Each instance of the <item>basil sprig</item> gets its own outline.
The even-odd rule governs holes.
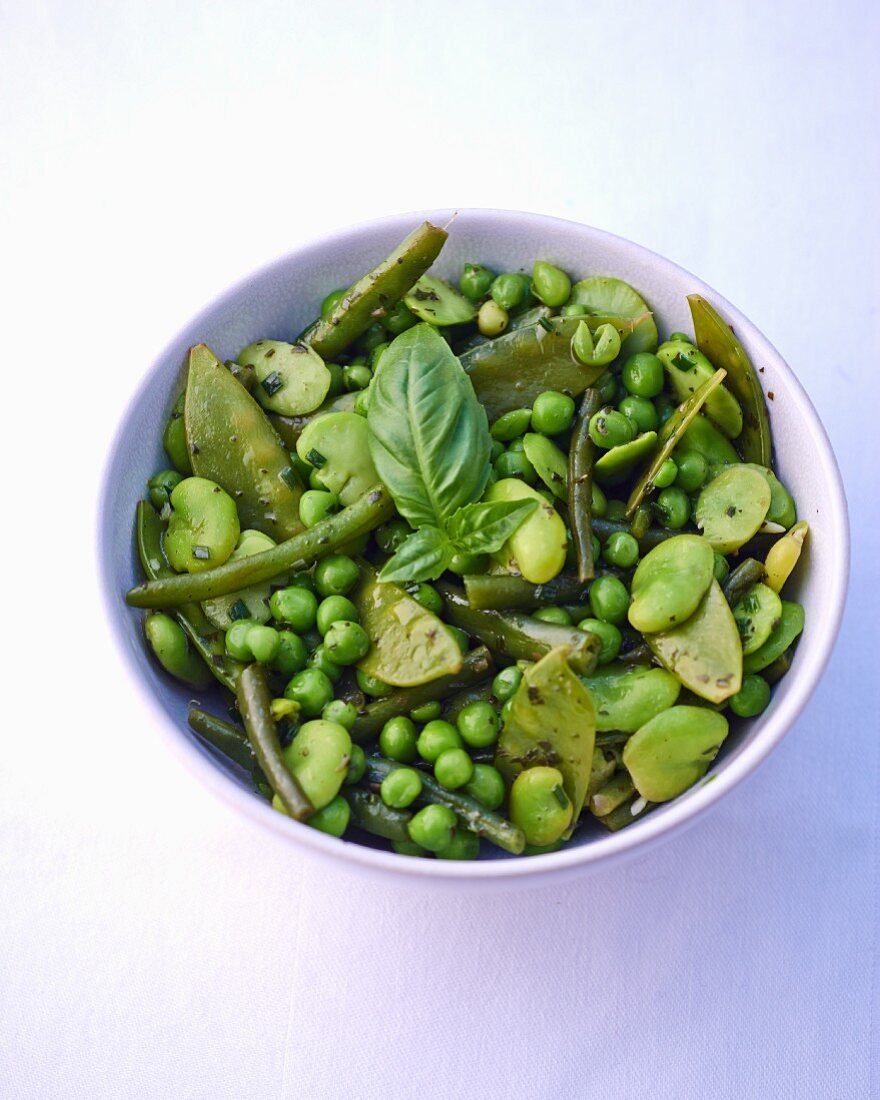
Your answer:
[[[400,513],[415,529],[379,574],[382,581],[408,582],[436,579],[448,568],[454,553],[483,554],[497,551],[536,507],[536,500],[479,502],[489,478],[491,441],[486,413],[457,358],[433,326],[420,323],[398,336],[384,352],[371,384],[368,420],[370,452],[377,471]]]

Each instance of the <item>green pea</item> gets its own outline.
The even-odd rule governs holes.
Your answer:
[[[629,593],[621,580],[615,576],[599,576],[591,585],[589,596],[590,604],[594,617],[604,622],[615,625],[625,620],[629,606]]]
[[[547,435],[557,435],[569,430],[573,421],[575,413],[575,402],[571,397],[558,391],[549,390],[541,393],[535,398],[531,416],[531,426],[534,431]]]
[[[306,666],[307,654],[305,643],[297,634],[286,630],[278,631],[279,647],[272,661],[272,668],[287,678],[292,677],[294,673],[301,671]]]
[[[490,287],[490,293],[493,300],[502,308],[509,311],[524,303],[530,290],[529,283],[524,275],[516,273],[505,273],[497,276],[493,281]]]
[[[309,472],[308,482],[309,486],[312,490],[327,491],[327,486],[324,481],[321,474],[321,470],[314,468]]]
[[[359,339],[357,345],[359,349],[365,353],[369,353],[386,340],[386,336],[385,331],[381,323],[377,322],[371,324]]]
[[[607,513],[608,501],[606,495],[600,486],[594,481],[591,487],[591,511],[593,516],[600,518],[604,517]]]
[[[371,389],[371,384],[364,389],[357,391],[354,406],[354,412],[362,418],[366,418],[368,414]]]
[[[523,672],[515,665],[511,665],[498,672],[492,682],[492,694],[499,702],[504,703],[515,695],[522,680]]]
[[[426,583],[419,583],[407,587],[406,591],[418,603],[436,615],[440,615],[443,609],[443,601],[436,589]]]
[[[632,568],[637,562],[639,558],[639,545],[637,541],[629,532],[614,532],[609,537],[603,549],[603,557],[610,564],[623,569]]]
[[[652,402],[645,398],[630,394],[619,403],[618,410],[634,423],[638,432],[654,431],[658,426],[658,418],[656,410]]]
[[[348,826],[351,812],[349,804],[343,796],[337,795],[329,804],[309,817],[305,823],[311,827],[335,837],[342,837]]]
[[[299,781],[305,793],[317,812],[330,804],[338,794],[347,773],[352,747],[351,739],[347,730],[339,724],[318,719],[304,723],[288,746],[282,750],[283,759],[288,769]]]
[[[465,792],[491,811],[500,807],[504,800],[506,792],[504,781],[499,771],[492,765],[480,763],[475,763],[472,779],[463,787]]]
[[[235,621],[231,624],[225,635],[225,649],[227,654],[236,660],[247,662],[253,660],[253,655],[247,643],[247,635],[254,626],[260,625],[253,620],[245,619]]]
[[[578,623],[578,629],[594,634],[600,638],[602,645],[598,659],[598,665],[606,665],[615,659],[619,653],[622,643],[622,633],[616,625],[594,618],[587,618]]]
[[[372,379],[372,371],[364,364],[356,363],[352,363],[343,368],[343,380],[345,388],[348,392],[362,391],[368,387]]]
[[[672,486],[677,476],[678,470],[677,465],[673,458],[668,458],[664,462],[654,477],[653,482],[655,487],[659,489],[664,489]]]
[[[462,748],[463,740],[455,726],[445,720],[437,719],[428,722],[423,728],[418,738],[417,749],[420,756],[430,764],[434,764],[441,754],[449,749]]]
[[[533,266],[532,281],[533,290],[536,297],[546,305],[555,308],[563,305],[567,300],[571,291],[571,281],[568,275],[559,268],[545,261],[536,261]]]
[[[481,305],[477,315],[477,324],[480,334],[488,338],[493,338],[501,334],[507,327],[509,323],[509,313],[493,300],[489,299]]]
[[[771,697],[771,691],[770,686],[764,678],[756,674],[748,674],[744,676],[740,691],[728,699],[728,704],[733,713],[742,718],[750,718],[759,715],[766,709]]]
[[[686,334],[681,332],[673,332],[669,337],[667,342],[671,343],[676,342],[676,343],[681,342],[693,345],[693,338]]]
[[[607,449],[630,442],[636,436],[632,424],[625,415],[609,407],[601,409],[591,417],[589,425],[589,435],[596,446]]]
[[[661,426],[666,423],[673,414],[677,407],[674,401],[664,395],[655,400],[655,407],[657,411],[659,423]],[[700,417],[696,417],[697,422],[705,418]],[[687,438],[687,432],[684,437]]]
[[[313,593],[315,592],[314,580],[311,572],[304,570],[294,573],[289,580],[289,587],[303,588],[308,590]]]
[[[356,669],[356,681],[361,691],[365,694],[375,698],[385,697],[393,693],[394,687],[378,678],[366,673],[361,669]]]
[[[324,646],[329,657],[336,663],[342,666],[352,665],[363,658],[370,649],[370,639],[365,630],[359,624],[345,620],[337,620],[331,624],[324,637]]]
[[[450,560],[449,570],[459,575],[472,574],[481,574],[487,571],[490,561],[488,555],[482,554],[471,554],[463,552],[455,552]]]
[[[418,319],[401,299],[393,306],[382,320],[383,327],[392,335],[398,335],[410,328],[417,323]]]
[[[487,295],[496,276],[492,270],[481,264],[465,263],[459,281],[459,291],[472,301],[477,301]]]
[[[325,365],[330,375],[330,384],[327,393],[327,398],[331,398],[337,396],[345,390],[343,367],[336,363],[327,362]]]
[[[361,745],[351,744],[349,763],[343,785],[356,785],[363,778],[366,768],[366,755]],[[322,715],[326,720],[335,721],[335,719],[329,719]],[[344,722],[338,722],[348,729]],[[340,700],[335,700],[331,702],[343,702]],[[325,711],[331,707],[329,703]],[[346,703],[345,706],[353,706]]]
[[[321,635],[325,635],[333,623],[341,620],[350,621],[355,623],[359,622],[359,615],[355,606],[347,597],[339,595],[331,595],[322,600],[317,609],[316,616],[317,628]]]
[[[170,502],[173,509],[164,538],[164,549],[170,565],[178,572],[197,573],[223,564],[233,552],[240,533],[240,525],[234,501],[218,484],[205,478],[189,477],[179,482],[171,492]]]
[[[500,726],[499,716],[494,707],[488,701],[478,700],[466,705],[459,714],[456,720],[458,730],[465,744],[473,748],[486,748],[494,744],[498,737]]]
[[[170,503],[171,494],[174,489],[183,479],[183,475],[175,470],[164,470],[152,477],[148,482],[148,495],[153,505],[159,510]]]
[[[321,716],[324,720],[336,722],[350,731],[358,717],[358,712],[353,703],[337,698],[329,701],[322,710]],[[354,761],[354,752],[356,747],[361,759],[365,756],[359,746],[353,746],[352,753],[352,761]],[[350,763],[349,774],[353,771]],[[361,772],[363,775],[363,766]]]
[[[678,468],[675,485],[685,492],[690,493],[700,488],[706,479],[709,469],[707,460],[700,452],[692,450],[677,451],[676,463]]]
[[[320,312],[322,320],[328,320],[347,293],[347,288],[340,288],[330,292],[322,301]]]
[[[334,595],[344,595],[352,588],[359,578],[360,571],[356,562],[346,555],[336,554],[323,558],[315,564],[314,581],[317,592],[323,597]]]
[[[339,506],[338,498],[332,493],[325,490],[310,489],[302,494],[299,504],[299,513],[301,521],[307,528],[311,528],[338,510]]]
[[[591,539],[592,554],[594,561],[599,560],[601,553],[601,544],[597,536],[593,535]]]
[[[564,608],[556,607],[544,607],[534,612],[532,617],[542,621],[564,625],[572,625],[572,619],[570,615]]]
[[[369,360],[370,369],[374,372],[378,366],[384,353],[390,345],[389,342],[384,342],[375,346],[370,353]],[[368,387],[361,387],[362,389]]]
[[[661,360],[655,355],[649,352],[639,352],[629,357],[624,364],[621,373],[621,379],[626,389],[630,394],[643,398],[654,398],[662,392],[664,384],[664,369]]]
[[[520,451],[506,450],[494,463],[495,472],[499,479],[517,478],[533,486],[537,479],[534,467],[524,453]]]
[[[307,587],[295,583],[285,588],[276,590],[271,596],[269,604],[272,617],[277,621],[289,624],[298,633],[303,633],[315,626],[318,601],[313,592]]]
[[[272,627],[263,625],[255,625],[249,630],[245,639],[245,643],[252,653],[255,660],[264,663],[269,663],[273,661],[280,650],[281,644],[281,637],[278,631]]]
[[[566,303],[560,310],[560,315],[565,318],[572,317],[582,317],[587,316],[589,312],[585,306],[579,303]]]
[[[308,669],[315,669],[321,672],[334,684],[340,680],[343,672],[343,666],[333,659],[325,645],[319,643],[306,661]]]
[[[434,763],[434,775],[438,782],[447,789],[457,789],[465,785],[473,776],[473,762],[465,749],[461,748],[450,748],[441,752]]]
[[[203,687],[211,682],[212,676],[202,659],[189,649],[187,638],[183,630],[177,622],[169,616],[161,612],[155,612],[148,615],[144,622],[144,631],[151,649],[164,669],[181,681],[196,687]]]
[[[681,488],[673,487],[661,490],[654,503],[654,510],[661,524],[668,529],[679,529],[685,526],[690,517],[691,509],[690,501],[686,493]]]
[[[410,763],[416,759],[418,734],[414,722],[405,716],[395,716],[386,722],[379,735],[379,747],[382,754],[392,760],[402,763]]]
[[[478,858],[480,847],[479,837],[474,833],[462,827],[457,827],[451,843],[437,854],[438,859],[465,860],[473,860]]]
[[[528,431],[532,421],[532,410],[528,408],[513,409],[499,417],[490,427],[490,434],[494,440],[510,443]]]
[[[327,674],[316,668],[306,668],[293,676],[284,690],[284,698],[293,700],[299,704],[303,714],[310,718],[317,717],[334,696],[333,685]]]
[[[413,815],[407,826],[407,830],[412,841],[428,851],[438,853],[450,845],[454,837],[456,822],[455,813],[446,806],[431,804],[423,808]]]
[[[565,790],[561,772],[551,767],[540,766],[524,769],[516,778],[510,791],[510,817],[512,822],[522,830],[528,843],[538,845],[548,845],[559,839],[567,830],[571,822],[573,806]]]
[[[391,772],[383,779],[380,789],[381,798],[386,805],[395,809],[404,809],[411,805],[419,796],[422,791],[422,780],[419,772],[411,768],[401,767]]]
[[[414,722],[423,723],[428,723],[440,717],[442,710],[442,706],[440,702],[435,700],[424,704],[410,711],[410,717]]]

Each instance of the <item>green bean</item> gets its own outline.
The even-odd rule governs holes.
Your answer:
[[[455,724],[457,717],[465,707],[474,702],[490,702],[494,699],[491,679],[463,690],[446,699],[443,705],[442,716],[445,720]]]
[[[470,607],[463,592],[444,582],[438,582],[435,586],[443,597],[447,621],[477,638],[493,652],[517,660],[537,660],[561,644],[571,648],[569,661],[573,669],[581,675],[587,675],[595,669],[601,647],[601,639],[596,635],[558,624],[548,623],[517,612],[502,615],[496,611],[483,611]]]
[[[590,419],[601,407],[601,396],[595,388],[590,387],[585,391],[572,434],[569,452],[568,495],[570,526],[577,561],[579,579],[583,582],[591,580],[595,573],[592,544],[592,484],[595,447],[589,432]]]
[[[425,222],[419,226],[373,269],[361,277],[345,294],[334,308],[328,318],[320,320],[302,336],[302,341],[311,346],[322,358],[332,360],[376,321],[386,316],[429,268],[439,254],[448,235],[446,231]]]
[[[792,652],[790,648],[781,654],[777,659],[763,670],[761,674],[765,681],[772,686],[776,683],[789,671],[792,661]]]
[[[519,855],[526,845],[522,831],[498,814],[488,810],[473,798],[457,790],[447,790],[428,775],[422,774],[422,793],[418,801],[423,804],[436,804],[445,806],[455,812],[468,829],[506,851]],[[380,757],[367,756],[366,776],[371,785],[378,787],[384,778],[399,766],[396,762],[386,760]]]
[[[631,524],[631,533],[636,540],[640,542],[647,537],[648,532],[651,525],[652,513],[650,505],[643,501],[636,509],[632,517]]]
[[[314,812],[314,807],[305,794],[297,779],[291,774],[284,762],[276,725],[271,713],[271,695],[263,666],[255,663],[246,666],[242,671],[236,687],[238,706],[255,756],[270,785],[288,814],[296,820],[303,821]]]
[[[763,563],[752,558],[746,558],[730,573],[722,586],[722,590],[729,605],[734,608],[752,587],[763,580],[765,575],[765,568]]]
[[[410,838],[407,827],[413,816],[411,812],[393,809],[385,804],[379,794],[357,787],[345,788],[342,793],[351,808],[351,824],[373,835],[397,842],[408,842]]]
[[[191,704],[188,713],[188,722],[193,731],[237,765],[252,774],[256,783],[266,782],[250,742],[244,729]]]
[[[626,522],[593,516],[592,525],[594,532],[603,543],[613,534],[619,532],[629,533],[636,537],[640,547],[643,552],[653,548],[668,539],[679,533],[675,530],[669,530],[657,527],[646,529],[642,535],[638,535],[632,524]]]
[[[216,679],[224,686],[233,691],[243,665],[226,655],[224,635],[207,618],[198,603],[187,602],[175,607],[174,616],[194,647]],[[152,506],[145,501],[139,501],[136,512],[136,539],[139,557],[144,572],[151,582],[159,582],[167,578],[177,578],[165,559],[162,547],[162,534],[164,526],[161,519]]]
[[[534,584],[512,575],[466,574],[463,578],[468,605],[473,608],[481,610],[530,610],[551,606],[588,604],[589,586],[572,573],[563,572],[544,584]]]
[[[625,664],[649,665],[653,663],[653,654],[649,647],[646,643],[642,642],[627,649],[620,652],[618,659]]]
[[[446,699],[450,696],[492,677],[495,672],[495,666],[487,648],[479,647],[466,654],[458,673],[433,680],[426,683],[398,690],[392,694],[369,704],[360,711],[351,731],[352,739],[362,743],[376,736],[387,721],[400,715],[406,715],[424,704]]]
[[[648,810],[655,805],[635,795],[628,800],[607,814],[597,819],[612,832],[618,831],[644,816]],[[633,808],[638,806],[638,812],[634,815]]]
[[[632,796],[635,789],[631,778],[625,770],[621,769],[607,782],[592,795],[589,802],[591,812],[598,817],[604,817],[616,809]]]
[[[253,584],[272,579],[282,573],[306,568],[319,558],[336,551],[350,541],[372,530],[393,515],[394,509],[390,496],[383,487],[377,486],[358,501],[312,527],[266,551],[227,562],[222,566],[196,574],[173,575],[140,584],[127,593],[125,602],[134,607],[170,607],[236,592]]]

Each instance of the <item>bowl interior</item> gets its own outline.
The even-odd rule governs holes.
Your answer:
[[[123,419],[109,457],[99,519],[99,556],[109,616],[136,680],[163,713],[160,719],[191,766],[239,805],[305,843],[360,864],[444,877],[532,873],[589,863],[640,844],[692,818],[754,768],[791,725],[818,680],[836,635],[844,599],[848,560],[846,513],[839,475],[825,435],[802,387],[766,339],[719,295],[682,269],[641,247],[594,229],[542,216],[498,211],[463,211],[456,218],[435,272],[455,280],[464,261],[481,261],[498,271],[528,269],[535,258],[549,259],[578,278],[596,274],[614,275],[634,284],[655,313],[662,338],[673,330],[693,331],[686,294],[702,292],[731,323],[758,370],[769,402],[779,475],[796,497],[800,516],[812,527],[804,565],[790,594],[807,608],[807,626],[791,671],[775,689],[772,704],[760,718],[734,727],[717,761],[704,782],[618,834],[610,835],[598,826],[586,830],[563,852],[526,860],[510,860],[489,849],[490,861],[467,865],[405,859],[327,837],[269,811],[250,791],[246,777],[196,740],[185,723],[190,691],[161,674],[146,652],[139,624],[140,614],[125,606],[122,594],[141,579],[132,537],[134,508],[151,474],[168,465],[160,442],[165,421],[182,384],[184,357],[189,346],[204,340],[222,361],[259,337],[291,340],[314,316],[322,297],[333,288],[350,284],[424,218],[444,225],[451,210],[394,217],[348,230],[298,250],[245,279],[194,319],[170,344],[149,371]]]

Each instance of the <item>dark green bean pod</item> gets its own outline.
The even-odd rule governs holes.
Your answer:
[[[570,527],[577,561],[579,579],[583,582],[591,580],[595,574],[592,541],[592,492],[593,468],[595,447],[589,433],[590,418],[601,408],[601,397],[598,391],[591,387],[585,391],[574,427],[570,443],[568,467],[568,500]]]
[[[652,512],[650,505],[643,501],[636,509],[632,517],[631,524],[631,532],[634,538],[641,543],[647,536],[651,526]]]
[[[653,654],[649,646],[646,643],[642,642],[625,649],[620,652],[618,658],[621,662],[632,665],[651,665],[654,660]]]
[[[493,702],[492,683],[489,679],[484,682],[458,692],[443,703],[442,717],[448,721],[455,723],[459,715],[464,708],[474,702]],[[470,755],[476,759],[475,753],[471,751]]]
[[[408,715],[412,710],[431,702],[442,701],[459,692],[491,678],[497,670],[488,649],[481,647],[468,652],[458,673],[442,677],[426,683],[398,690],[392,694],[368,704],[359,714],[350,732],[353,740],[357,742],[364,742],[376,737],[388,720],[401,715]]]
[[[214,677],[224,686],[233,691],[243,665],[229,657],[225,650],[225,635],[208,620],[198,603],[186,602],[175,607],[173,614],[194,648],[202,658]],[[136,540],[139,558],[143,569],[150,582],[160,583],[165,579],[177,577],[166,561],[162,548],[162,534],[165,526],[157,513],[147,501],[139,501],[136,511]]]
[[[267,780],[288,814],[296,820],[303,821],[314,812],[314,808],[297,780],[286,767],[283,759],[276,726],[271,710],[271,695],[263,666],[255,662],[244,667],[238,679],[236,690],[238,705],[253,752]]]
[[[791,667],[792,659],[792,651],[790,649],[785,651],[772,663],[762,671],[760,675],[772,686],[785,676]]]
[[[765,568],[763,563],[752,558],[746,558],[732,571],[722,585],[722,590],[727,601],[731,607],[735,607],[752,587],[763,580],[765,576]]]
[[[563,572],[544,584],[534,584],[521,577],[506,575],[469,574],[462,577],[469,606],[481,610],[532,610],[548,606],[587,604],[590,586],[581,581],[575,574]]]
[[[412,817],[412,813],[393,809],[385,804],[377,793],[357,787],[343,788],[342,794],[351,808],[351,824],[373,835],[395,842],[409,842],[408,824]]]
[[[194,732],[237,765],[253,775],[255,782],[267,782],[258,763],[252,746],[244,729],[191,704],[188,714],[188,723]]]
[[[581,675],[588,675],[595,669],[601,647],[599,636],[575,628],[542,621],[518,612],[512,612],[502,615],[496,611],[483,611],[471,607],[462,591],[441,580],[434,585],[443,597],[448,621],[478,639],[494,653],[516,660],[537,660],[558,646],[571,647],[569,662],[573,670]]]
[[[326,360],[333,360],[374,323],[386,315],[430,267],[439,254],[448,236],[447,231],[425,222],[408,235],[390,254],[349,289],[326,320],[320,320],[303,334],[301,339]]]
[[[593,516],[592,521],[593,533],[603,542],[616,532],[632,533],[639,543],[640,549],[643,553],[648,551],[667,539],[682,533],[680,530],[651,527],[645,530],[641,536],[637,535],[631,524],[624,521],[612,520]]]
[[[448,790],[428,775],[422,774],[422,793],[418,801],[422,804],[435,803],[446,806],[455,812],[468,829],[506,851],[519,855],[525,847],[525,837],[520,829],[496,813],[487,809],[473,798],[458,791]],[[385,777],[401,766],[397,763],[378,756],[368,756],[366,763],[366,780],[377,789]]]
[[[126,601],[130,606],[165,608],[225,595],[273,578],[288,571],[305,569],[320,557],[334,552],[349,541],[374,529],[394,515],[394,506],[385,488],[378,485],[353,504],[304,531],[265,551],[250,556],[229,561],[214,569],[192,574],[175,574],[140,584],[126,593]]]
[[[646,801],[640,812],[634,816],[631,808],[640,801],[637,795],[631,798],[606,815],[596,819],[610,831],[615,832],[645,817],[648,812],[655,804]]]

